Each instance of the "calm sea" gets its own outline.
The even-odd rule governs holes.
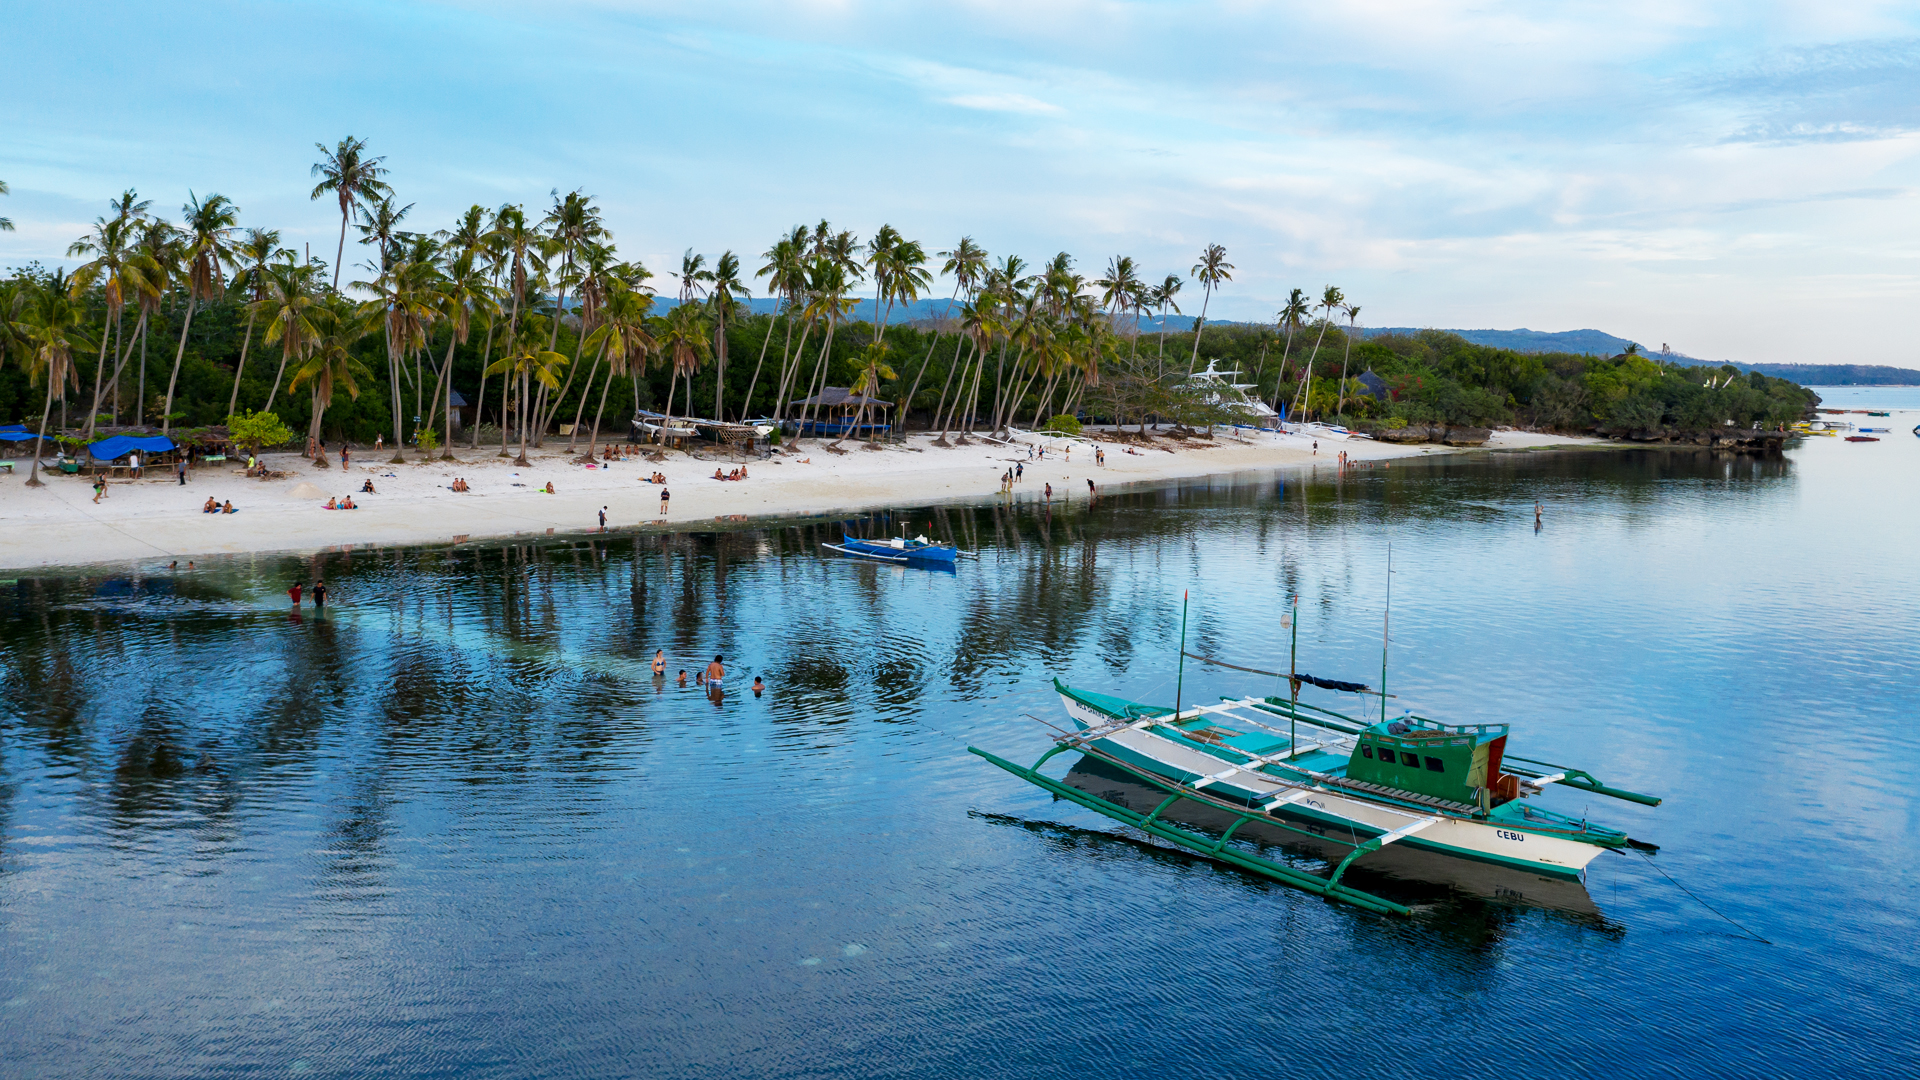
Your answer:
[[[1911,1075],[1920,1054],[1920,734],[1916,734],[1920,442],[1905,411],[1878,444],[1818,439],[1771,459],[1674,450],[1456,455],[1355,472],[1248,476],[1057,503],[899,511],[855,523],[868,531],[929,530],[981,553],[950,575],[851,563],[819,548],[839,525],[216,561],[189,575],[147,568],[19,577],[0,589],[0,1074],[9,1077],[869,1077],[1466,1076],[1497,1071],[1580,1077]],[[1058,719],[1050,677],[1153,701],[1172,699],[1184,593],[1190,649],[1251,667],[1285,667],[1287,598],[1300,595],[1300,667],[1336,678],[1378,680],[1389,542],[1393,557],[1390,687],[1401,706],[1450,722],[1510,721],[1516,753],[1582,766],[1612,784],[1665,796],[1656,809],[1555,789],[1542,800],[1661,845],[1655,856],[1603,854],[1580,887],[1431,859],[1370,857],[1349,880],[1418,908],[1406,921],[1365,915],[1159,846],[985,765],[966,746],[1031,760],[1049,744],[1031,715]],[[1273,680],[1188,662],[1184,698],[1272,691]],[[724,700],[648,675],[657,648],[675,671],[727,656]],[[291,613],[284,589],[322,574],[335,592],[326,614]],[[1319,871],[1315,852],[1269,850]]]

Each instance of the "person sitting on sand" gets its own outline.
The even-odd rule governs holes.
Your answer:
[[[216,499],[209,497],[203,506],[202,513],[214,513],[218,508],[218,504]]]
[[[330,510],[340,509],[335,498],[330,497],[328,502],[324,508]]]
[[[352,510],[358,508],[349,495],[345,497],[341,503],[339,508],[345,510]]]
[[[235,513],[237,512],[229,499],[224,505],[221,510],[222,513],[229,514]]]
[[[377,493],[371,478],[368,478],[363,484],[362,493]]]
[[[720,469],[716,468],[713,478],[716,480],[723,480],[728,479],[722,473]]]

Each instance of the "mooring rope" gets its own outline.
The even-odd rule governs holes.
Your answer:
[[[1771,941],[1759,935],[1717,909],[1672,877],[1645,852],[1635,851],[1651,866],[1667,880],[1708,910],[1742,931],[1753,939],[1765,944],[1772,945]]]

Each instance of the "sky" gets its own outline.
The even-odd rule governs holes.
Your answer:
[[[442,228],[470,204],[550,206],[553,191],[583,190],[598,202],[620,250],[665,277],[685,249],[756,257],[789,227],[825,219],[865,237],[885,223],[936,252],[969,235],[991,253],[1040,261],[1065,250],[1091,279],[1116,255],[1132,255],[1152,280],[1189,271],[1205,244],[1225,245],[1234,278],[1209,300],[1190,278],[1179,300],[1189,315],[1269,321],[1289,290],[1341,286],[1365,325],[1554,330],[1594,328],[1710,360],[1920,365],[1911,311],[1920,265],[1920,5],[1830,2],[1239,2],[740,0],[134,2],[10,0],[0,47],[0,211],[18,230],[0,234],[0,264],[73,264],[65,248],[129,186],[174,218],[188,194],[225,193],[253,223],[330,259],[340,230],[336,203],[309,200],[316,142],[366,138],[417,228]]]

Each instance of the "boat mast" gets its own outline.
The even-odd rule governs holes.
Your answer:
[[[1177,721],[1180,710],[1183,681],[1186,631],[1189,593],[1183,590],[1183,605],[1176,687],[1176,706],[1173,718]]]
[[[1387,671],[1390,634],[1391,580],[1393,573],[1391,559],[1391,544],[1389,540],[1388,547],[1386,598],[1386,608],[1383,619],[1382,669],[1380,689],[1381,711],[1381,722],[1385,724],[1387,704]]]
[[[1295,676],[1297,665],[1298,593],[1293,596],[1292,610],[1289,620],[1291,632],[1289,671],[1290,700],[1289,721],[1289,756],[1291,757],[1297,744],[1297,710],[1299,682]]]

